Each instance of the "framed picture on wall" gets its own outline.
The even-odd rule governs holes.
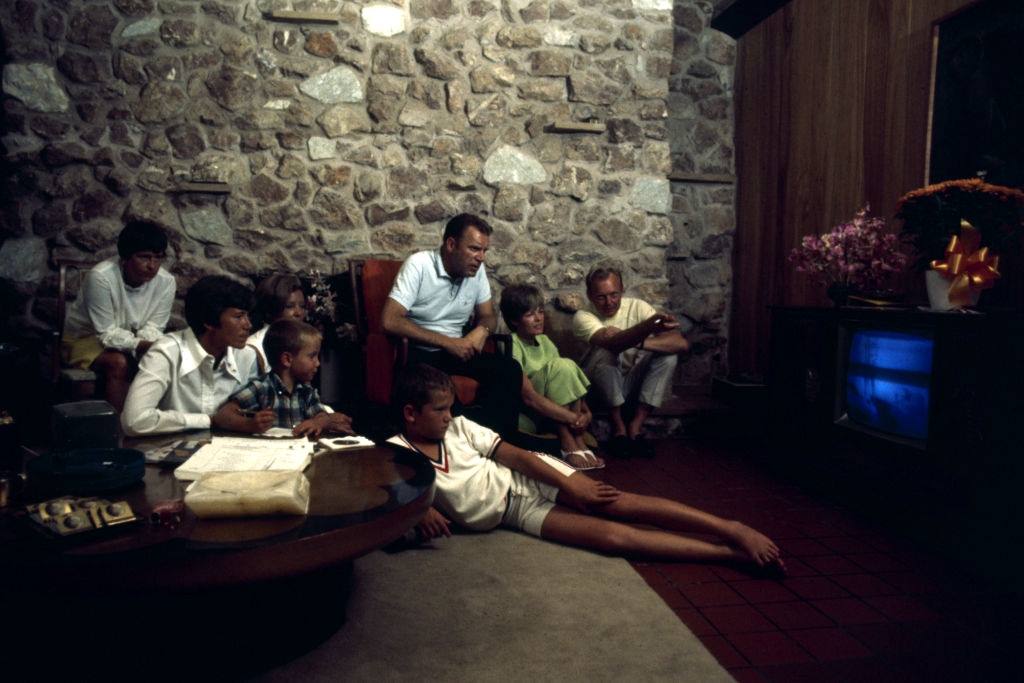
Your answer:
[[[960,178],[982,177],[986,182],[1014,187],[1024,187],[1024,3],[1020,0],[984,0],[936,24],[937,43],[935,53],[929,148],[928,183]]]

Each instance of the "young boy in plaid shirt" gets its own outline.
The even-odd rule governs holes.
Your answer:
[[[273,426],[291,429],[295,436],[317,436],[324,431],[352,433],[350,418],[346,414],[329,412],[321,402],[317,391],[310,384],[320,365],[319,356],[322,339],[320,332],[309,324],[295,320],[280,320],[270,326],[263,341],[264,349],[272,370],[260,378],[252,380],[233,395],[221,410],[227,428],[235,431],[260,433]]]

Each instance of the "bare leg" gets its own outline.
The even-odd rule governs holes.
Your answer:
[[[651,406],[642,402],[638,402],[633,416],[629,423],[626,433],[631,439],[634,438],[643,431],[643,425],[653,409]]]
[[[569,428],[564,424],[557,424],[557,429],[561,445],[563,456],[566,462],[573,467],[580,468],[586,467],[591,464],[586,456],[579,452],[583,449],[578,448],[575,436]]]
[[[715,535],[742,553],[743,558],[762,566],[773,564],[784,567],[777,545],[767,537],[754,529],[736,520],[728,520],[679,502],[663,498],[622,492],[618,499],[604,506],[595,506],[590,512],[628,521],[652,525],[668,530]],[[578,473],[571,476],[584,476]]]
[[[581,467],[600,466],[604,464],[603,460],[595,455],[582,455],[583,451],[591,451],[584,438],[583,433],[576,433],[567,425],[559,423],[557,429],[563,454],[576,454],[566,456],[566,462],[575,467]],[[578,414],[580,410],[581,399],[562,406],[565,408]]]
[[[610,408],[609,414],[612,424],[613,435],[617,436],[626,435],[627,433],[627,429],[622,417],[622,406],[616,406]]]
[[[561,449],[566,452],[570,452],[578,450],[575,437],[567,425],[560,423],[557,426],[557,430],[560,442]]]
[[[100,354],[90,366],[102,379],[104,398],[119,412],[123,410],[124,404],[135,368],[134,361],[121,351],[107,349]]]
[[[713,561],[748,560],[747,556],[740,551],[728,546],[690,538],[659,530],[641,529],[618,522],[580,513],[557,504],[544,520],[541,531],[542,538],[566,544],[588,548],[619,556],[638,555],[655,558],[689,561]]]

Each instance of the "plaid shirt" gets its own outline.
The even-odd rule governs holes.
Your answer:
[[[275,372],[269,372],[262,377],[253,380],[233,394],[229,400],[235,401],[243,411],[257,411],[271,406],[276,412],[275,426],[290,429],[304,420],[326,411],[316,390],[308,384],[296,384],[293,391],[290,395]]]

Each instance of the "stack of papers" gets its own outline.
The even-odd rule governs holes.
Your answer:
[[[176,478],[182,480],[194,480],[209,472],[254,471],[287,471],[302,472],[309,464],[316,444],[305,438],[256,439],[252,438],[214,436],[211,442],[203,446],[174,472]]]

